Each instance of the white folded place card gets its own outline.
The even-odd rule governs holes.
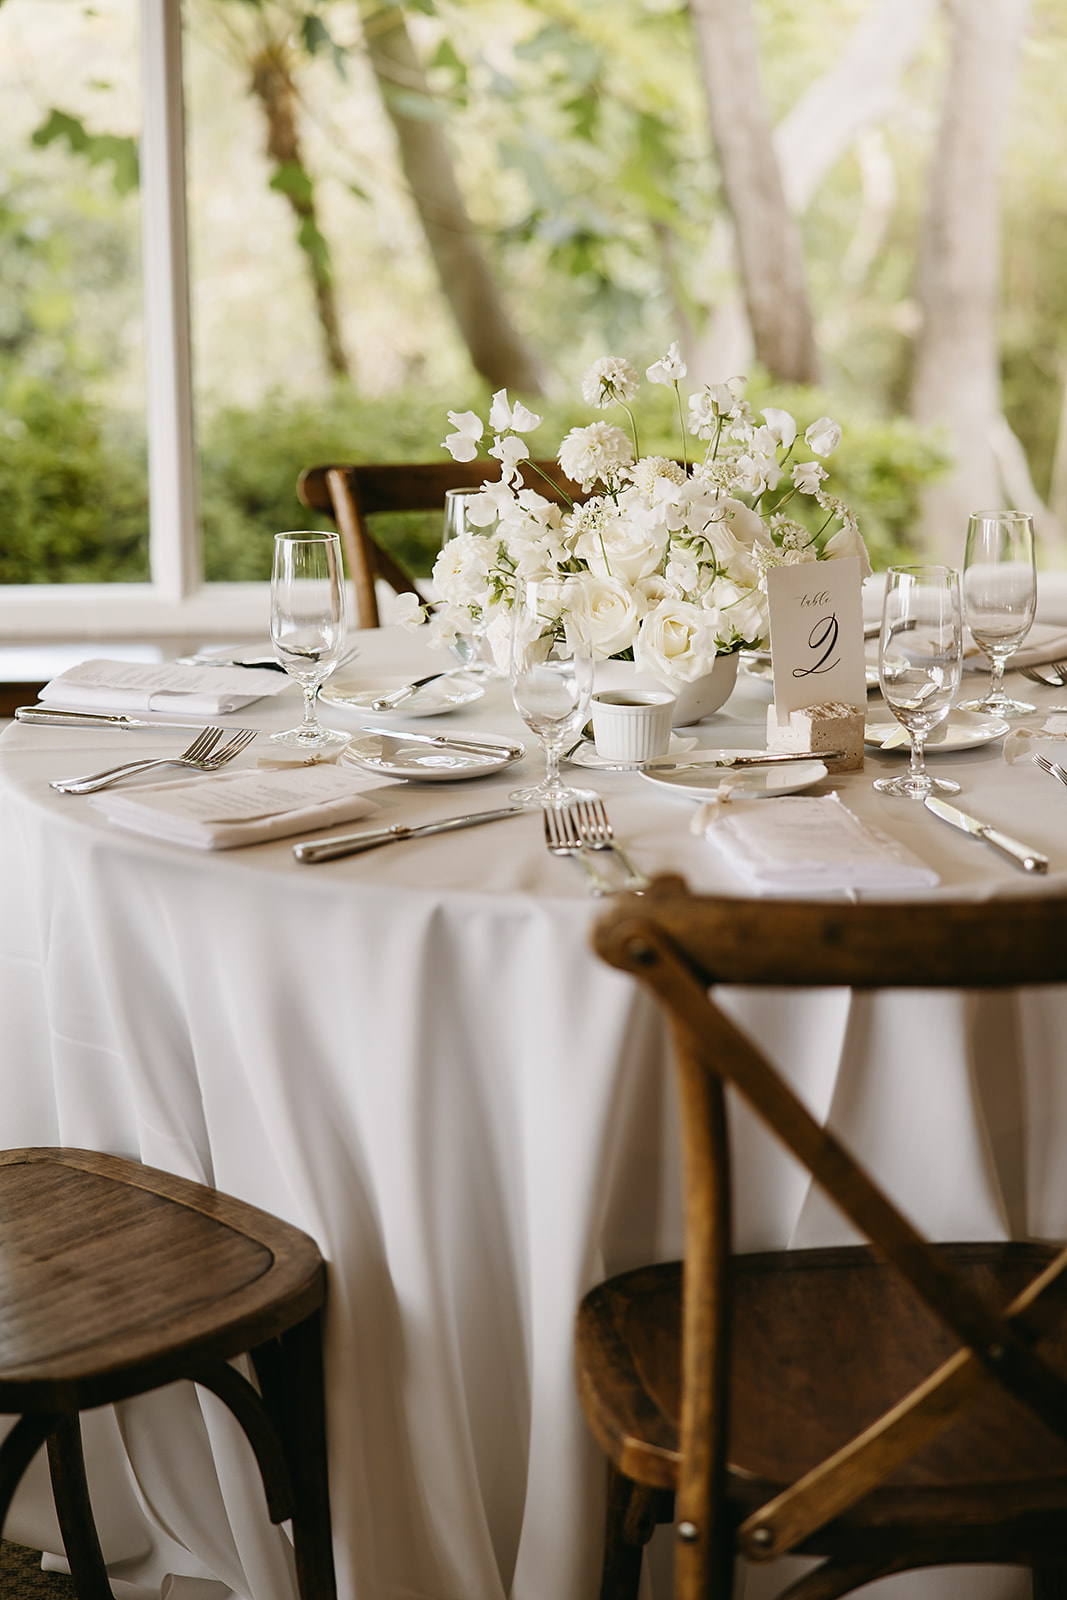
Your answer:
[[[103,791],[89,801],[113,823],[173,843],[209,849],[223,849],[262,842],[353,821],[377,808],[366,792],[388,781],[329,765],[316,765],[292,770],[224,772],[123,791]]]
[[[262,697],[278,694],[292,682],[287,676],[269,669],[211,666],[183,666],[172,663],[149,663],[95,659],[78,664],[52,679],[39,694],[43,704],[72,709],[104,708],[121,712],[154,711],[212,716],[238,710]]]
[[[775,706],[779,723],[788,723],[792,712],[829,703],[863,708],[866,702],[861,570],[858,556],[770,568],[766,575]]]
[[[931,888],[939,882],[939,875],[899,843],[859,820],[835,795],[823,797],[795,796],[757,800],[748,805],[728,805],[707,828],[706,837],[756,894],[815,895],[853,890],[886,891]]]

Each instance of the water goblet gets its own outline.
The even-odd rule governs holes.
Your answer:
[[[323,727],[316,714],[316,693],[342,657],[346,634],[345,591],[340,543],[338,533],[286,532],[276,535],[271,585],[271,638],[275,656],[290,676],[300,683],[304,693],[304,721],[297,727],[271,735],[273,741],[286,747],[315,752],[336,748],[349,742],[349,734]]]
[[[1002,687],[1006,662],[1021,644],[1033,622],[1036,609],[1036,566],[1032,516],[1016,511],[976,511],[969,520],[963,575],[964,618],[975,641],[990,659],[992,668],[989,689],[983,698],[961,702],[961,709],[998,716],[1025,715],[1034,711],[1034,704],[1009,698]]]
[[[486,678],[503,676],[486,652],[485,637],[487,618],[484,606],[467,607],[468,620],[463,632],[456,635],[450,646],[453,653],[467,671]],[[473,499],[482,495],[482,488],[457,489],[446,490],[442,540],[443,562],[448,562],[447,546],[452,539],[466,535],[489,536],[496,525],[496,520],[486,525],[471,523],[467,512]]]
[[[907,728],[911,738],[910,772],[897,778],[875,780],[874,787],[883,792],[922,800],[930,792],[958,793],[960,785],[953,781],[933,778],[925,769],[924,752],[927,735],[946,718],[960,681],[962,658],[962,622],[958,572],[939,566],[891,567],[887,573],[879,651],[879,679],[883,698],[895,717]]]
[[[547,580],[522,584],[513,608],[511,651],[511,682],[513,702],[529,728],[538,736],[545,754],[546,772],[541,784],[513,792],[509,798],[514,804],[556,806],[596,797],[595,792],[565,785],[558,774],[561,754],[568,742],[572,742],[588,716],[595,667],[589,646],[569,620],[569,596],[566,581]]]

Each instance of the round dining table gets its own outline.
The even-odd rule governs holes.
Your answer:
[[[162,728],[106,731],[14,722],[0,738],[0,1119],[4,1146],[68,1144],[115,1152],[221,1188],[307,1229],[330,1264],[326,1349],[331,1496],[340,1600],[591,1600],[598,1581],[606,1468],[581,1415],[572,1376],[572,1322],[580,1296],[600,1277],[682,1251],[677,1142],[666,1033],[651,1000],[593,956],[588,937],[599,907],[577,862],[548,854],[539,811],[312,866],[295,860],[292,838],[216,852],[166,843],[113,825],[85,799],[50,789],[50,779],[184,748],[185,734]],[[820,1119],[832,1125],[909,1215],[936,1240],[1067,1236],[1067,993],[1037,990],[959,994],[731,993],[727,1002]],[[85,1418],[88,1473],[105,1556],[118,1600],[293,1600],[295,1589],[286,1531],[271,1527],[246,1443],[212,1395],[181,1385]],[[930,895],[970,898],[1067,893],[1067,789],[999,741],[930,756],[931,769],[961,783],[961,805],[1048,855],[1049,875],[1036,879],[914,804],[872,789],[907,756],[868,750],[864,769],[818,783],[940,874]],[[805,1174],[735,1105],[736,1247],[746,1251],[853,1242],[854,1235]],[[645,873],[680,873],[701,891],[748,892],[693,823],[698,803],[631,772],[564,767],[602,796],[618,839]],[[421,822],[505,804],[510,789],[536,779],[544,758],[497,678],[477,701],[445,716],[393,718],[397,728],[521,737],[528,754],[509,769],[464,782],[390,782],[369,794],[377,809],[354,827]],[[1029,1594],[1027,1572],[962,1568],[885,1580],[872,1595],[1009,1600]],[[744,669],[725,708],[689,734],[703,747],[761,747],[770,685]],[[350,678],[421,674],[442,663],[416,633],[386,627],[359,635]],[[62,1551],[41,1458],[18,1493],[5,1532],[56,1561]],[[254,768],[272,731],[298,720],[296,686],[217,721],[263,730],[236,764]],[[777,1592],[786,1566],[748,1571],[745,1600]],[[657,1535],[650,1562],[656,1594],[669,1593],[669,1536]],[[324,720],[355,735],[369,718],[355,707],[322,706]],[[1030,687],[1044,714],[1067,693]]]

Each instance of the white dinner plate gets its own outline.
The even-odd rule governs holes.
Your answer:
[[[372,702],[391,691],[404,687],[411,679],[402,674],[374,676],[347,674],[337,681],[328,680],[320,692],[319,699],[330,705],[355,709],[364,714],[392,720],[398,717],[425,717],[451,712],[481,699],[485,693],[484,680],[477,676],[456,673],[430,682],[392,710],[377,712],[371,710]]]
[[[692,764],[704,757],[752,753],[743,751],[698,751],[679,760],[676,767],[664,760],[659,766],[641,771],[640,776],[650,782],[677,794],[704,801],[714,797],[724,780],[729,786],[731,798],[755,798],[787,795],[809,787],[827,776],[827,768],[822,761],[787,762],[752,768],[735,768],[708,765],[705,771],[696,770]]]
[[[982,746],[1010,732],[1010,723],[977,713],[953,709],[946,721],[930,735],[925,746],[926,755],[957,752]],[[887,736],[897,733],[902,727],[895,719],[866,724],[865,743],[879,748]],[[906,755],[910,754],[910,740],[905,737],[902,743],[893,745],[887,753],[892,753],[897,750]]]
[[[450,746],[433,746],[386,735],[368,735],[352,740],[342,753],[340,761],[381,776],[433,782],[473,779],[499,772],[521,758],[525,750],[501,740],[499,755],[487,755]],[[489,736],[478,735],[478,742],[490,745],[499,742]]]

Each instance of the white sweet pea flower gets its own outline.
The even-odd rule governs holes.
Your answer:
[[[587,404],[603,409],[614,403],[625,403],[632,399],[637,391],[639,380],[636,372],[630,363],[619,357],[604,357],[592,364],[584,375],[581,386],[582,395]]]
[[[788,450],[795,440],[797,431],[795,419],[786,411],[778,408],[768,407],[762,411],[764,422],[777,444]]]
[[[739,491],[757,496],[761,494],[765,487],[771,486],[769,480],[777,469],[776,465],[771,458],[761,455],[744,454],[733,463],[736,471],[736,486]]]
[[[687,366],[681,356],[679,343],[675,341],[670,346],[667,355],[646,369],[646,377],[650,382],[667,386],[674,385],[687,374]]]
[[[696,591],[699,581],[700,565],[693,551],[676,545],[671,547],[664,575],[667,583],[673,593],[683,598]]]
[[[427,619],[426,612],[422,603],[418,596],[409,592],[394,595],[389,610],[389,622],[412,631],[423,626]]]
[[[560,466],[568,478],[581,484],[584,490],[590,489],[597,480],[610,483],[617,479],[622,469],[633,463],[633,452],[629,438],[622,429],[603,423],[594,423],[582,428],[571,429],[562,442],[557,457]]]
[[[457,461],[468,461],[476,458],[478,445],[484,430],[484,426],[480,418],[472,411],[461,413],[448,411],[448,420],[457,431],[447,437],[443,443]]]
[[[497,438],[489,450],[490,455],[500,460],[502,464],[501,475],[502,481],[512,485],[522,481],[517,468],[518,462],[529,457],[529,449],[525,440],[514,435],[506,435]]]
[[[516,402],[514,406],[509,405],[506,389],[501,389],[493,395],[489,416],[489,423],[495,432],[502,433],[511,430],[521,433],[531,431],[541,424],[542,417],[530,411],[520,402]]]
[[[807,494],[816,494],[821,481],[828,476],[825,470],[817,461],[808,461],[794,464],[792,472],[792,481],[794,486],[799,492]]]
[[[715,582],[704,603],[714,603],[718,611],[720,640],[734,642],[754,648],[765,648],[769,638],[769,622],[766,597],[756,583],[741,583],[729,578],[721,578]]]
[[[813,422],[805,432],[805,441],[810,449],[817,455],[824,457],[830,455],[840,442],[842,437],[842,429],[836,421],[824,416]]]
[[[466,503],[466,520],[472,527],[489,528],[498,522],[514,506],[514,495],[506,477],[495,480],[487,481],[476,496],[471,497]]]
[[[718,652],[716,633],[717,614],[685,600],[665,598],[642,621],[634,647],[634,658],[640,670],[661,679],[690,682],[711,670]]]
[[[480,535],[465,532],[446,542],[435,561],[432,576],[435,591],[448,605],[460,608],[485,607],[491,598],[489,574],[496,552],[495,542]]]
[[[864,541],[855,525],[847,523],[826,542],[823,552],[824,558],[837,559],[855,555],[860,557],[861,581],[870,576],[872,571],[868,552]]]
[[[605,659],[632,647],[636,638],[639,622],[647,606],[644,596],[631,585],[621,580],[590,573],[574,580],[571,595],[571,612],[578,630],[598,659]]]
[[[510,669],[512,625],[510,610],[502,605],[493,608],[485,629],[484,637],[495,665],[502,674],[508,676]]]

